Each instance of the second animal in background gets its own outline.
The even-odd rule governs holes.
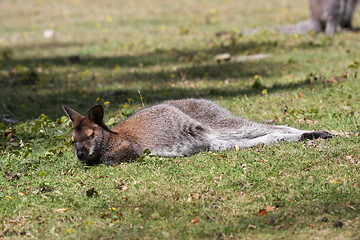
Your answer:
[[[334,33],[339,32],[343,30],[354,30],[352,23],[353,18],[356,8],[358,4],[359,0],[309,0],[310,10],[310,19],[302,21],[293,26],[284,26],[278,27],[279,31],[286,34],[291,34],[295,33],[302,34],[311,31],[320,32],[324,32],[329,35],[333,35]]]

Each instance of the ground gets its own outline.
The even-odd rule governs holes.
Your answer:
[[[272,26],[293,24],[308,17],[307,2],[278,0],[241,2],[233,0],[185,1],[156,0],[110,1],[55,0],[51,1],[36,0],[26,1],[1,1],[0,32],[0,121],[0,178],[0,237],[7,239],[165,239],[356,239],[359,228],[359,141],[360,119],[359,78],[360,54],[359,33],[348,32],[329,37],[323,34],[287,35],[279,34]],[[205,152],[182,158],[170,158],[151,157],[146,154],[136,161],[111,167],[102,165],[89,167],[83,165],[76,159],[70,144],[70,123],[60,107],[65,104],[84,114],[91,105],[100,104],[105,105],[105,122],[111,126],[144,107],[164,100],[197,97],[212,99],[236,115],[257,121],[311,130],[329,130],[336,136],[332,139],[289,143],[219,152]],[[250,35],[241,34],[245,29],[258,28],[258,33]],[[360,26],[359,10],[354,18],[354,26]]]

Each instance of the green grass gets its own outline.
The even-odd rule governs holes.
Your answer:
[[[0,119],[18,120],[17,124],[7,125],[0,123],[0,238],[12,239],[232,239],[356,239],[360,224],[359,157],[360,104],[358,75],[360,58],[359,33],[343,33],[330,38],[322,34],[282,35],[266,27],[294,23],[307,17],[307,3],[303,1],[284,1],[278,0],[241,2],[233,0],[223,1],[159,1],[90,1],[72,0],[64,1],[18,1],[1,1],[0,8],[5,10],[0,16]],[[142,107],[142,99],[147,106],[163,100],[186,97],[202,97],[212,99],[235,114],[260,122],[266,120],[303,129],[329,130],[344,133],[331,139],[262,146],[236,151],[206,152],[183,158],[146,157],[140,161],[110,167],[102,165],[87,168],[77,161],[70,146],[70,123],[61,110],[61,105],[65,104],[84,113],[92,105],[106,103],[106,121],[110,126]],[[230,52],[235,60],[237,56],[257,54],[272,54],[268,59],[240,62],[235,61],[215,63],[214,56]],[[240,30],[255,27],[262,29],[256,35],[240,35]],[[53,38],[45,39],[42,33],[48,29],[56,30]],[[335,83],[327,81],[339,76],[346,76],[345,82]],[[343,222],[343,227],[333,227],[336,220]],[[215,33],[223,31],[229,33],[218,38]],[[358,13],[353,25],[360,26]]]

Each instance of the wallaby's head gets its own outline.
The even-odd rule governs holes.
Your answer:
[[[73,124],[72,126],[73,130],[72,140],[75,151],[75,153],[80,160],[87,164],[91,165],[100,163],[104,138],[104,131],[110,131],[103,121],[104,111],[102,105],[98,105],[91,108],[85,117],[74,110],[66,106],[62,106],[64,110],[71,120]]]

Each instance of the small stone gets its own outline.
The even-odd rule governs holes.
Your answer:
[[[273,217],[269,217],[268,220],[268,224],[273,225],[277,224],[276,223],[274,218]]]
[[[216,55],[214,59],[218,62],[224,61],[228,61],[232,58],[231,57],[230,53],[223,53],[225,54],[220,54]]]
[[[281,225],[277,225],[275,228],[275,230],[279,230],[283,227]]]
[[[323,222],[328,222],[329,221],[327,217],[322,217],[320,221]]]
[[[339,220],[338,220],[334,222],[333,226],[336,228],[342,228],[343,226],[343,222],[342,222]]]

